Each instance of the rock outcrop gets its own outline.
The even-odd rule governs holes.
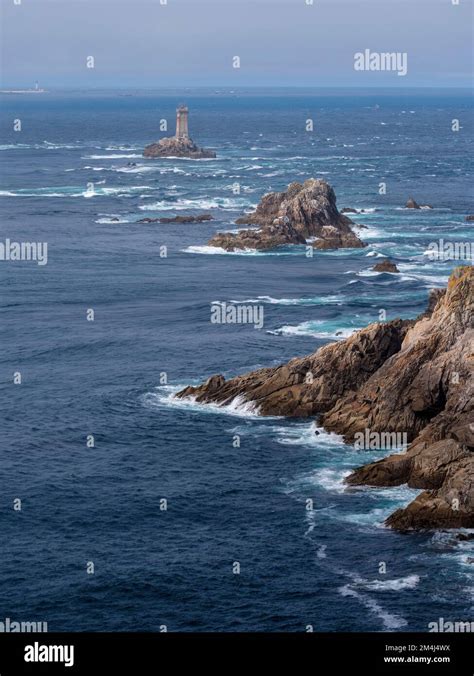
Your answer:
[[[179,224],[196,223],[208,221],[212,220],[212,216],[209,214],[202,214],[194,216],[188,215],[183,215],[172,217],[168,217],[154,218],[146,217],[137,221],[137,223],[155,223],[170,224],[174,223]]]
[[[414,199],[410,197],[407,202],[405,206],[405,208],[412,209],[431,209],[434,208],[430,205],[421,205],[417,203]]]
[[[218,233],[209,241],[209,245],[223,248],[229,251],[248,248],[267,249],[286,244],[305,244],[311,242],[312,247],[321,249],[344,248],[359,248],[365,245],[350,228],[352,221],[337,210],[335,193],[328,183],[322,180],[309,179],[302,184],[296,182],[289,184],[287,191],[265,194],[255,211],[236,220],[237,225],[252,225],[258,228],[250,230],[243,230],[238,233]]]
[[[222,375],[215,375],[200,387],[188,387],[175,396],[193,397],[197,402],[226,404],[238,397],[240,401],[253,403],[260,414],[305,417],[317,415],[326,429],[343,435],[348,443],[365,430],[380,433],[405,433],[410,444],[406,453],[397,453],[358,469],[346,479],[352,485],[392,486],[404,484],[425,490],[409,505],[391,515],[387,521],[388,525],[399,530],[459,527],[474,527],[474,330],[472,325],[474,309],[474,267],[468,266],[453,271],[446,291],[437,290],[431,294],[428,309],[416,320],[398,320],[372,324],[342,341],[326,345],[307,357],[297,358],[281,366],[261,369],[226,381]]]
[[[379,272],[399,273],[400,272],[395,263],[389,259],[385,259],[377,263],[373,268],[374,271]]]
[[[145,147],[143,154],[144,158],[177,157],[184,157],[193,159],[216,158],[216,152],[207,149],[201,148],[195,144],[191,138],[179,138],[175,137],[167,137],[160,140]]]
[[[281,366],[263,369],[226,381],[221,375],[213,376],[201,386],[187,388],[177,394],[178,398],[193,397],[197,402],[227,404],[237,397],[254,402],[260,415],[270,415],[304,417],[312,416],[331,409],[344,394],[357,389],[391,356],[399,350],[407,330],[412,322],[397,319],[383,324],[372,324],[345,340],[324,346],[316,352],[306,357],[296,358]]]
[[[468,222],[470,222],[474,221],[474,215],[468,215],[465,220]]]

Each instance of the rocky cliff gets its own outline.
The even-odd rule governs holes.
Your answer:
[[[347,479],[348,483],[387,486],[404,484],[425,490],[410,505],[390,515],[387,525],[400,530],[446,527],[474,527],[474,330],[472,325],[474,305],[474,269],[468,265],[452,272],[446,292],[432,292],[427,311],[416,320],[398,320],[372,324],[343,341],[326,345],[309,356],[295,359],[281,366],[262,369],[227,381],[219,374],[198,387],[188,387],[175,396],[192,397],[201,402],[228,403],[236,397],[253,402],[261,415],[278,415],[304,417],[318,415],[325,428],[343,435],[351,443],[357,434],[368,430],[379,433],[405,433],[410,443],[406,453],[397,453],[358,469]]]
[[[295,182],[290,184],[285,192],[268,193],[264,196],[257,207],[256,211],[238,219],[236,224],[258,226],[257,229],[243,230],[238,233],[218,233],[209,241],[209,245],[223,248],[229,251],[248,248],[269,249],[286,244],[303,244],[310,243],[315,248],[323,249],[364,247],[365,245],[350,228],[352,221],[337,210],[335,193],[329,184],[323,180],[309,179],[302,184]]]

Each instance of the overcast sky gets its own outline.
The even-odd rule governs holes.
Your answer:
[[[472,73],[472,22],[473,0],[459,0],[459,5],[452,5],[453,0],[312,0],[268,0],[166,0],[126,0],[0,0],[2,11],[2,86],[32,86],[37,79],[45,87],[273,86],[469,86]],[[382,52],[407,52],[409,73],[403,78],[395,72],[359,72],[354,70],[354,53],[367,49]],[[87,56],[94,56],[94,68],[86,68]],[[234,56],[240,57],[240,68],[232,68]]]

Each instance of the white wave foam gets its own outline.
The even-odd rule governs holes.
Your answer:
[[[354,333],[362,327],[346,328],[336,328],[332,330],[319,330],[318,325],[323,323],[316,321],[307,321],[295,326],[290,325],[286,325],[274,330],[268,330],[267,333],[274,335],[297,336],[309,336],[324,339],[332,339],[341,340],[351,336]]]
[[[94,160],[101,159],[121,159],[138,158],[142,158],[142,155],[134,153],[132,154],[102,154],[88,155],[83,157],[82,159],[90,159]]]
[[[32,147],[28,144],[0,144],[0,151],[7,150],[22,149],[28,148]]]
[[[175,202],[165,201],[160,201],[150,204],[140,206],[140,210],[149,211],[184,210],[187,209],[202,209],[206,210],[216,208],[227,210],[233,210],[257,206],[251,204],[246,200],[241,198],[237,199],[227,198],[204,198],[200,199],[179,199]]]
[[[126,224],[131,222],[121,217],[102,217],[95,220],[95,223],[100,224],[113,224],[111,225]],[[118,221],[113,219],[118,218]]]
[[[106,147],[105,148],[106,151],[120,151],[127,152],[139,150],[142,149],[138,146],[134,146],[126,145],[127,146],[119,145],[110,145]]]
[[[165,386],[157,387],[155,392],[151,392],[146,394],[143,399],[144,406],[153,407],[172,407],[180,409],[194,410],[202,412],[226,414],[239,417],[252,418],[259,416],[259,409],[255,402],[247,401],[240,395],[228,402],[221,404],[197,402],[194,397],[189,397],[185,399],[179,399],[175,397],[175,394],[187,385],[181,385],[179,386]]]
[[[54,143],[46,141],[41,142],[43,143],[31,144],[6,144],[0,145],[0,150],[32,149],[37,150],[45,150],[74,149],[78,149],[84,147],[78,144],[68,144]]]
[[[383,259],[384,255],[383,254],[375,251],[369,251],[366,255],[366,257],[382,257]]]
[[[402,617],[388,612],[384,608],[368,595],[362,594],[353,589],[351,585],[347,584],[337,589],[342,596],[348,596],[357,600],[371,612],[381,619],[383,624],[386,629],[394,631],[400,629],[408,624],[406,620]]]
[[[334,296],[327,296],[308,298],[274,298],[270,296],[258,296],[257,298],[253,298],[242,300],[230,300],[231,303],[263,303],[288,306],[299,305],[343,305],[343,299],[339,296],[332,295]]]
[[[327,545],[321,545],[318,549],[316,555],[318,559],[324,559],[327,557],[326,553]]]
[[[217,255],[229,254],[234,252],[229,252],[224,249],[220,247],[216,247],[204,245],[193,245],[182,250],[183,252],[196,254]]]
[[[0,196],[25,197],[37,197],[46,198],[50,197],[69,198],[82,197],[87,199],[96,197],[112,195],[123,196],[128,196],[138,191],[153,190],[151,186],[125,186],[121,187],[96,187],[92,190],[84,190],[79,187],[65,187],[30,189],[21,189],[16,192],[6,191],[0,191]],[[105,182],[102,181],[95,184],[97,186]]]
[[[396,579],[391,579],[385,580],[379,579],[370,581],[362,579],[354,583],[358,587],[368,590],[379,591],[399,591],[413,589],[418,586],[420,579],[419,575],[413,574],[408,576]]]
[[[344,493],[348,487],[344,482],[345,478],[351,474],[351,470],[346,470],[327,468],[323,468],[314,471],[312,474],[312,482],[329,492]]]
[[[178,160],[182,161],[201,162],[211,162],[222,161],[222,158],[193,158],[177,156],[168,156],[166,157],[160,157],[159,160]]]
[[[326,432],[323,427],[318,427],[313,421],[312,423],[296,424],[289,426],[278,426],[272,427],[272,432],[277,435],[277,442],[284,445],[302,445],[321,448],[331,449],[340,448],[345,446],[343,439],[340,435],[333,433]],[[310,481],[314,484],[314,475],[311,473]],[[342,477],[337,477],[337,485],[340,485],[339,480]],[[344,480],[345,474],[341,479]],[[323,481],[326,479],[323,475]],[[324,472],[327,470],[320,470]]]
[[[193,245],[181,250],[184,253],[202,254],[209,255],[258,256],[279,256],[296,255],[296,251],[295,253],[287,251],[261,251],[254,249],[236,249],[233,251],[226,251],[225,249],[218,247],[214,247],[206,245]]]

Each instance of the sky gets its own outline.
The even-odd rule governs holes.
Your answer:
[[[148,88],[192,86],[253,87],[275,86],[338,87],[463,87],[471,85],[473,66],[473,0],[1,0],[1,87],[32,87],[37,79],[43,88]],[[396,71],[354,70],[354,54],[365,51],[406,53],[407,73],[401,77]]]

